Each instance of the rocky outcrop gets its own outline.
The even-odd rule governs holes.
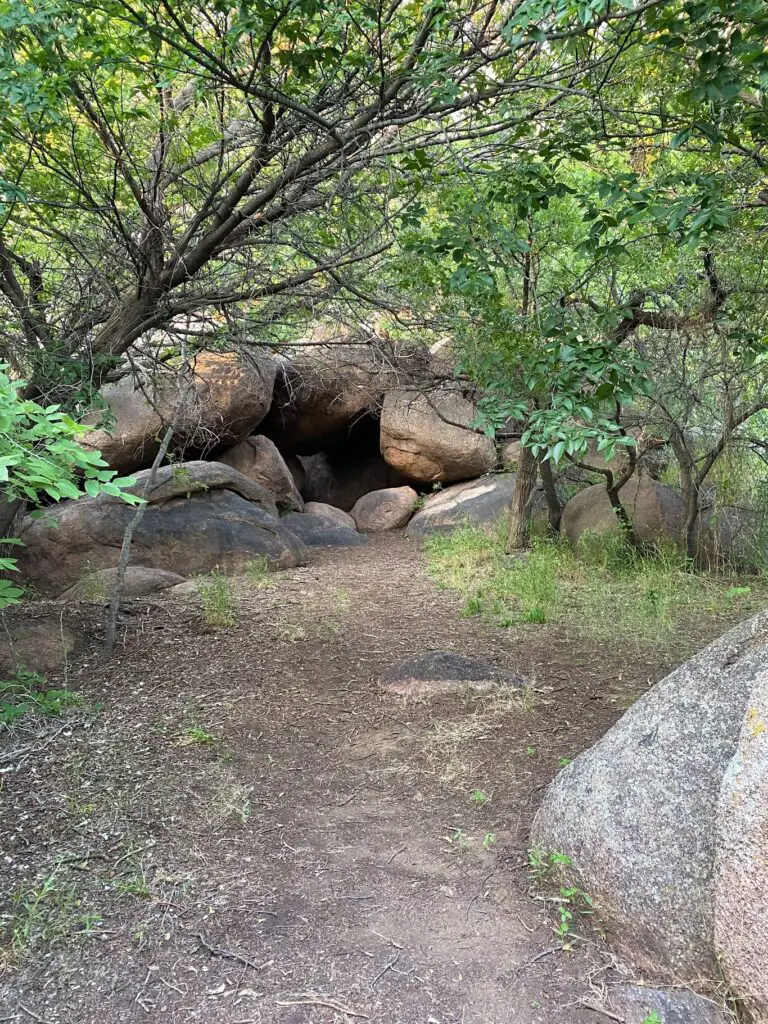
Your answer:
[[[161,468],[147,499],[148,505],[132,540],[131,563],[187,576],[208,572],[218,566],[224,571],[235,571],[256,556],[266,556],[274,567],[290,567],[306,560],[306,549],[278,518],[272,496],[264,487],[228,466],[212,462],[191,462]],[[26,547],[19,548],[18,564],[23,575],[43,593],[60,594],[87,574],[117,565],[125,527],[135,510],[117,497],[103,496],[63,502],[51,509],[49,518],[25,521],[21,536]],[[132,491],[142,495],[150,471],[139,473]]]
[[[463,524],[478,525],[491,524],[507,511],[514,491],[515,483],[515,474],[495,474],[442,489],[427,497],[422,507],[411,519],[406,529],[406,536],[420,537],[436,531],[447,532]]]
[[[362,343],[356,345],[354,335],[347,329],[316,328],[308,343],[292,346],[290,357],[283,360],[270,412],[261,430],[274,440],[281,452],[309,455],[319,452],[343,439],[353,422],[365,412],[377,408],[384,392],[392,383],[391,369],[377,354],[375,348]]]
[[[327,518],[317,516],[305,513],[292,513],[280,520],[283,527],[288,530],[298,538],[308,547],[356,547],[365,543],[366,539],[353,528],[332,522]]]
[[[170,415],[178,393],[172,381],[164,378],[146,382],[142,389],[137,389],[132,378],[127,378],[117,384],[104,387],[99,395],[107,408],[89,413],[83,420],[88,425],[104,422],[104,426],[95,426],[77,440],[86,449],[99,451],[110,467],[122,474],[129,473],[151,463],[160,448],[164,417]]]
[[[126,570],[122,587],[122,597],[127,598],[138,598],[167,589],[184,582],[184,576],[164,570],[134,565],[129,565]],[[112,596],[117,573],[117,568],[108,568],[85,576],[59,596],[61,601],[74,601],[101,604],[109,601]]]
[[[721,789],[717,818],[717,838],[714,899],[716,948],[730,988],[740,1000],[755,1024],[768,1024],[768,835],[768,668],[758,675],[748,701],[736,752],[727,769]]]
[[[99,450],[110,466],[123,474],[151,464],[159,449],[164,431],[173,421],[176,429],[170,450],[188,453],[203,453],[223,444],[231,444],[250,434],[266,415],[271,404],[277,364],[273,358],[227,353],[204,352],[194,358],[187,373],[181,377],[165,370],[136,384],[132,377],[104,388],[100,395],[107,408],[95,410],[84,419],[89,424],[105,423],[82,435],[80,441],[86,448]]]
[[[495,445],[490,438],[467,427],[475,415],[475,407],[456,390],[443,389],[426,393],[408,390],[393,391],[385,396],[381,416],[381,452],[386,462],[412,480],[423,483],[450,483],[478,477],[492,469],[496,461]]]
[[[606,1019],[616,1019],[626,1024],[647,1024],[656,1020],[660,1024],[729,1024],[732,1018],[726,1014],[719,1004],[704,996],[682,989],[657,989],[640,985],[621,984],[610,986],[607,991],[607,1004],[602,1011]]]
[[[322,502],[306,502],[304,508],[305,514],[310,515],[314,517],[325,521],[333,525],[340,526],[353,530],[357,529],[355,522],[351,515],[339,508]]]
[[[768,612],[763,612],[728,632],[646,693],[594,747],[577,757],[552,783],[535,818],[531,839],[533,847],[569,856],[579,885],[595,899],[601,920],[620,949],[634,964],[677,982],[716,977],[714,874],[719,794],[726,770],[736,750],[754,682],[768,660]]]
[[[218,461],[234,468],[245,476],[258,482],[272,494],[279,509],[284,510],[302,511],[304,504],[291,472],[273,442],[265,436],[255,435],[242,441],[219,456]]]
[[[306,502],[317,502],[334,506],[348,512],[362,496],[372,491],[390,487],[396,487],[408,483],[401,474],[388,465],[379,454],[371,454],[364,452],[338,450],[301,458],[305,473],[305,479],[301,494]]]
[[[409,486],[403,487],[387,488],[370,492],[359,499],[352,508],[351,515],[358,529],[364,532],[378,532],[402,528],[409,522],[419,497],[417,492]]]

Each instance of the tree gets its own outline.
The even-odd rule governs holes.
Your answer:
[[[621,470],[597,467],[626,536],[633,527],[620,500],[620,489],[646,456],[623,425],[627,412],[647,414],[657,424],[652,392],[669,393],[680,358],[691,366],[707,346],[690,346],[690,336],[717,338],[721,366],[731,390],[765,348],[764,237],[767,207],[764,186],[768,57],[764,48],[766,10],[736,3],[663,3],[646,14],[645,32],[619,55],[588,104],[563,106],[564,129],[541,138],[532,125],[525,151],[495,156],[478,174],[458,155],[452,176],[431,189],[422,221],[413,227],[405,245],[424,262],[420,273],[406,260],[414,291],[427,303],[436,288],[441,296],[440,318],[456,339],[463,371],[486,391],[481,418],[491,432],[515,417],[523,442],[544,464],[572,461],[585,466],[590,449],[610,460],[618,449],[627,451]],[[677,445],[687,512],[682,547],[692,547],[701,480],[738,423],[760,408],[756,386],[747,386],[732,415],[722,408],[723,429],[709,451],[695,455],[692,476],[684,446]],[[513,512],[515,543],[526,540],[519,518],[527,504],[534,476],[527,472]],[[705,407],[713,411],[712,359],[696,369],[708,380]],[[549,467],[544,491],[555,501]]]
[[[509,5],[436,0],[402,3],[301,0],[201,3],[196,0],[60,0],[38,7],[25,0],[11,0],[3,7],[0,70],[11,103],[0,120],[4,200],[0,232],[0,287],[5,309],[3,355],[19,372],[32,373],[34,390],[76,400],[80,379],[96,386],[148,331],[203,310],[221,328],[233,319],[262,325],[338,295],[365,300],[354,268],[368,265],[391,246],[393,225],[414,213],[416,181],[458,147],[464,161],[475,162],[494,140],[514,150],[532,130],[550,131],[564,103],[588,108],[590,91],[610,70],[612,60],[641,37],[642,16],[660,0],[631,8],[591,2]]]

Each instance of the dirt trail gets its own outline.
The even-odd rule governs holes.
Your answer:
[[[665,671],[667,665],[622,664],[550,627],[499,628],[459,616],[458,602],[429,582],[416,549],[400,536],[387,536],[358,549],[320,553],[310,566],[281,574],[263,588],[239,582],[236,626],[209,630],[193,600],[133,604],[120,653],[106,666],[95,656],[75,670],[68,685],[102,706],[13,738],[22,754],[3,778],[3,891],[23,897],[2,906],[19,947],[0,975],[0,1020],[74,1024],[159,1021],[199,1024],[378,1022],[382,1024],[592,1024],[605,1019],[582,1005],[597,1002],[612,961],[587,923],[573,952],[557,948],[553,911],[532,890],[526,862],[527,831],[533,811],[562,758],[572,757],[600,736],[631,699]],[[392,663],[432,648],[474,654],[524,675],[532,684],[523,696],[467,692],[413,700],[384,694],[376,679]],[[83,607],[83,617],[98,629],[98,611]]]

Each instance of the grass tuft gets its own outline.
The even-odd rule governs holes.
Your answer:
[[[229,580],[216,569],[207,576],[200,577],[197,582],[198,591],[203,607],[206,626],[214,628],[225,628],[235,625],[236,619],[235,610]]]
[[[76,935],[89,937],[100,920],[99,916],[84,909],[75,883],[68,878],[62,864],[57,864],[47,877],[23,882],[10,893],[10,907],[8,912],[0,916],[0,936],[9,942],[11,956],[18,959],[31,952],[46,951]]]

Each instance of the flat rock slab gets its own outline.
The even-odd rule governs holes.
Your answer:
[[[435,532],[449,532],[463,525],[482,526],[493,523],[508,510],[515,488],[515,473],[489,475],[441,489],[428,497],[421,508],[409,522],[405,532],[407,536],[421,538]]]
[[[122,591],[123,598],[138,598],[173,587],[183,582],[185,577],[169,571],[142,566],[133,566],[129,565],[125,572]],[[63,601],[80,601],[97,604],[103,604],[111,600],[117,575],[117,567],[101,570],[87,575],[63,593],[59,599]]]
[[[3,639],[0,643],[0,678],[5,678],[20,670],[28,670],[45,676],[63,671],[66,667],[88,643],[87,637],[74,622],[66,623],[58,611],[32,621],[19,621],[6,623],[3,632]]]
[[[282,525],[308,547],[353,547],[362,545],[366,543],[366,538],[355,530],[348,527],[332,523],[328,519],[305,513],[292,513],[280,519]]]
[[[449,651],[433,651],[399,663],[385,672],[380,679],[381,686],[389,692],[404,695],[426,695],[447,692],[453,689],[468,686],[474,689],[487,689],[495,687],[521,688],[525,681],[515,674],[502,671],[481,658],[467,656]]]
[[[728,1024],[729,1019],[719,1005],[711,1000],[685,989],[655,989],[637,985],[620,985],[610,988],[607,1009],[627,1024],[645,1024],[655,1012],[660,1024]]]

